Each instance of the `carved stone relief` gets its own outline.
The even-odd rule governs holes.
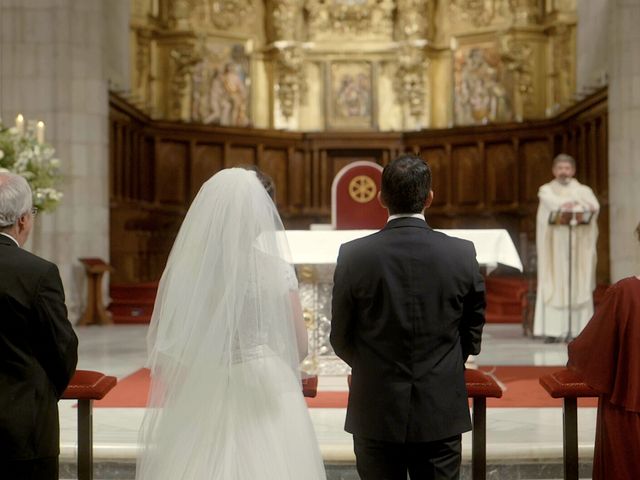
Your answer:
[[[531,45],[524,41],[505,36],[500,39],[501,45],[501,56],[507,68],[514,78],[514,84],[518,100],[516,103],[516,119],[521,121],[532,106],[534,88],[533,77],[533,50]]]
[[[298,18],[301,12],[299,0],[272,0],[271,21],[273,41],[284,40],[294,40],[296,35],[296,26]]]
[[[308,29],[308,35],[311,40],[325,40],[334,39],[336,35],[351,37],[373,37],[391,40],[393,36],[393,14],[395,7],[395,0],[306,0],[305,9],[307,13]]]
[[[561,106],[569,103],[573,90],[573,74],[574,70],[573,41],[572,30],[568,25],[562,24],[558,24],[551,39],[553,62],[553,71],[551,75],[553,83],[553,104],[552,109],[555,111]]]
[[[199,60],[195,55],[191,46],[183,46],[185,47],[175,48],[170,51],[171,69],[170,95],[169,110],[169,117],[172,119],[184,119],[184,111],[183,107],[187,98],[188,93],[189,79],[194,66]]]
[[[293,114],[297,103],[303,98],[306,91],[306,84],[304,72],[304,58],[302,50],[299,46],[290,46],[278,50],[276,56],[276,63],[277,79],[276,90],[281,112],[286,119],[290,118]]]
[[[534,24],[538,22],[541,14],[539,0],[509,0],[509,7],[516,24]]]
[[[397,10],[396,21],[398,33],[401,39],[406,40],[426,39],[430,33],[430,19],[429,10],[430,2],[427,0],[397,0]]]
[[[504,65],[497,47],[492,44],[480,45],[476,44],[462,47],[455,52],[454,61],[454,88],[455,96],[454,103],[455,123],[459,125],[472,124],[481,124],[490,122],[509,121],[513,119],[513,110],[508,78],[506,74]]]
[[[398,67],[394,83],[397,98],[400,103],[406,105],[410,115],[414,117],[420,117],[424,112],[425,87],[424,80],[425,71],[428,67],[428,60],[426,59],[422,48],[409,46],[404,46],[399,54],[398,61]]]
[[[450,4],[452,12],[456,17],[469,22],[476,27],[488,26],[495,18],[498,9],[497,0],[451,0]]]

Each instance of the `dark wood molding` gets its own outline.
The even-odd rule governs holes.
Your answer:
[[[287,228],[308,228],[310,223],[330,223],[330,190],[332,179],[342,166],[358,160],[368,160],[384,165],[401,152],[418,152],[432,165],[436,197],[428,215],[430,224],[437,228],[507,228],[517,246],[535,245],[535,219],[538,186],[552,178],[550,168],[553,157],[561,151],[574,155],[578,166],[577,178],[592,187],[602,205],[599,221],[600,235],[598,246],[598,283],[609,282],[608,221],[608,136],[607,89],[601,89],[553,118],[528,122],[422,130],[418,132],[296,132],[251,128],[228,128],[208,125],[154,120],[113,92],[110,96],[110,176],[112,281],[119,283],[158,280],[181,221],[200,185],[220,168],[241,164],[255,164],[272,176],[276,182],[278,207]]]

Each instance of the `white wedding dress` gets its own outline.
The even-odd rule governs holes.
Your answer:
[[[302,393],[298,371],[300,327],[297,282],[288,258],[280,221],[274,206],[253,172],[231,168],[218,173],[204,185],[192,205],[178,235],[161,281],[149,333],[152,389],[140,436],[141,449],[136,476],[137,480],[323,480],[326,476],[316,437]]]

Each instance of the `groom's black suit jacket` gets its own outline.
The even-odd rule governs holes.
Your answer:
[[[380,232],[342,245],[335,270],[332,306],[331,343],[336,353],[353,368],[345,430],[360,437],[391,442],[423,442],[444,439],[471,429],[467,395],[464,379],[464,362],[469,354],[479,354],[484,317],[485,298],[484,285],[472,243],[434,231],[422,219],[405,217],[392,220]]]
[[[0,470],[3,461],[31,460],[57,456],[59,452],[58,400],[64,391],[75,369],[77,358],[77,338],[67,317],[62,283],[56,266],[18,247],[10,238],[0,234]]]

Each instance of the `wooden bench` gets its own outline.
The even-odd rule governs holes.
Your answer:
[[[578,455],[577,418],[577,398],[584,397],[599,397],[598,393],[581,380],[579,375],[570,369],[563,369],[541,377],[539,381],[542,387],[549,393],[552,398],[563,398],[563,448],[564,480],[578,480],[579,476]]]
[[[107,376],[99,372],[83,370],[77,370],[73,376],[67,388],[63,394],[61,399],[72,400],[78,400],[77,427],[78,431],[77,464],[78,480],[91,480],[93,476],[93,434],[92,429],[93,425],[92,416],[93,401],[101,399],[116,385],[117,379],[112,376]]]

